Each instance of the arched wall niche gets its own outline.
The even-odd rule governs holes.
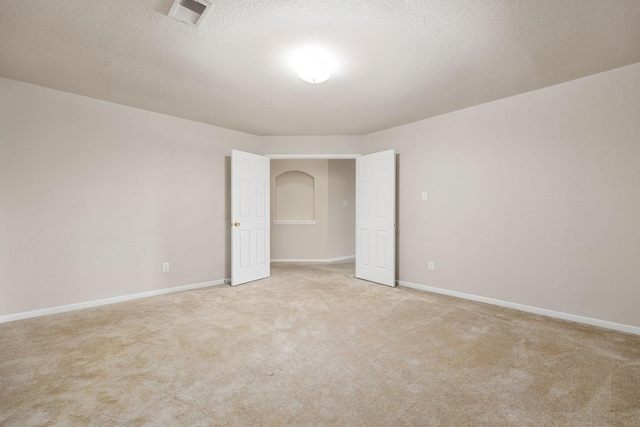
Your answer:
[[[275,178],[275,223],[286,223],[315,224],[315,178],[311,175],[305,172],[297,170],[291,170],[282,173]]]

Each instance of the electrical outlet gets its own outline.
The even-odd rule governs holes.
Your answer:
[[[170,271],[170,263],[168,262],[164,262],[162,265],[162,272],[164,272],[165,273]]]
[[[343,205],[344,207],[348,206],[348,201],[346,200],[343,201]]]
[[[428,261],[428,270],[431,271],[435,271],[435,262],[433,261]]]
[[[421,196],[421,200],[423,200],[423,201],[427,200],[427,191],[422,191]]]

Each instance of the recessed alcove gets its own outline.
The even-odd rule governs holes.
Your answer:
[[[275,224],[315,224],[315,178],[309,174],[298,170],[291,170],[278,175],[275,179]]]

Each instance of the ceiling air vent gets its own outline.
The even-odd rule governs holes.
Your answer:
[[[175,0],[169,12],[168,16],[180,21],[187,23],[194,26],[199,26],[202,22],[212,6],[211,2],[204,0]]]

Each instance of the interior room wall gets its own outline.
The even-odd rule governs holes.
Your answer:
[[[288,159],[286,160],[271,160],[271,218],[276,218],[275,192],[276,192],[275,178],[281,174],[290,171],[298,171],[306,173],[314,178],[315,190],[315,224],[277,224],[272,219],[271,234],[271,260],[319,260],[328,258],[329,241],[327,237],[329,229],[328,198],[328,163],[326,159]]]
[[[640,63],[629,66],[543,89],[367,135],[363,144],[368,152],[394,148],[399,155],[399,280],[632,326],[640,327],[640,174]],[[435,271],[427,271],[427,260],[435,260]],[[428,199],[421,201],[421,191],[427,191]]]
[[[362,153],[394,148],[399,155],[399,280],[639,327],[640,260],[640,151],[640,63],[626,67],[365,136],[298,136],[258,137],[0,78],[0,315],[44,308],[229,277],[229,156],[232,148],[259,153]],[[160,274],[160,262],[171,261],[171,273]],[[436,271],[428,272],[426,260],[435,260]],[[428,201],[419,200],[422,190],[428,190]]]
[[[329,239],[328,258],[333,259],[353,256],[355,252],[355,159],[328,159],[328,189]]]
[[[259,137],[28,84],[0,78],[0,316],[160,289],[224,279],[230,276],[229,177],[231,148],[257,152],[263,148]],[[162,273],[162,262],[170,262],[170,273]]]
[[[262,137],[263,144],[261,154],[362,154],[364,135],[331,135],[309,136],[302,136],[266,136]]]

